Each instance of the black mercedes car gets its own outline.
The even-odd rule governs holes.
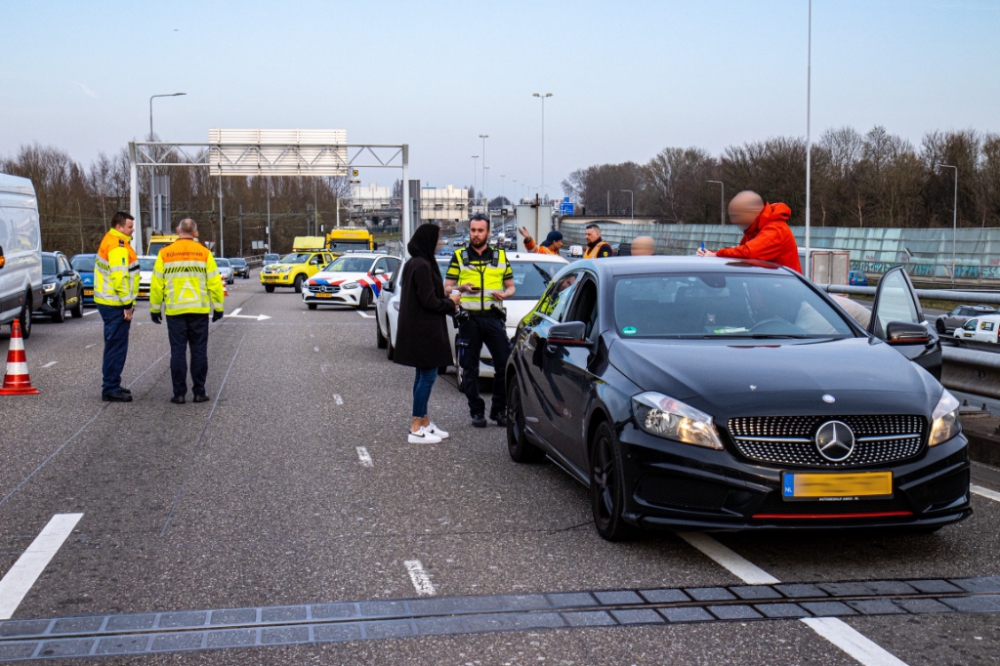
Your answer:
[[[42,269],[43,279],[42,286],[44,298],[36,314],[49,316],[52,321],[62,323],[65,319],[65,312],[68,307],[74,319],[83,317],[83,281],[79,273],[71,267],[69,260],[63,253],[58,252],[42,252]]]
[[[508,366],[508,449],[515,462],[533,462],[546,456],[589,488],[597,531],[608,540],[628,539],[640,528],[718,530],[853,527],[904,527],[930,531],[970,516],[970,461],[959,419],[959,402],[939,384],[941,357],[939,338],[926,323],[906,273],[897,268],[881,280],[867,331],[831,298],[799,274],[768,263],[687,257],[625,257],[574,262],[555,276],[537,307],[520,322]]]

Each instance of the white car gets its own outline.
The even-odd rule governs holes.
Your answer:
[[[1000,315],[983,315],[969,319],[962,327],[954,329],[953,337],[961,339],[992,343],[998,343],[998,333],[1000,333]]]
[[[568,263],[565,259],[552,255],[529,253],[507,252],[507,257],[513,269],[516,289],[515,295],[504,303],[507,313],[505,325],[508,337],[512,339],[520,320],[535,307],[552,277]],[[377,328],[377,343],[379,348],[387,348],[389,358],[393,359],[396,342],[401,275],[403,263],[384,288],[377,304],[376,320]],[[458,371],[459,384],[462,378],[456,351],[457,332],[454,327],[452,317],[447,317],[448,331],[454,368]],[[483,378],[492,378],[495,374],[489,350],[484,346],[481,353],[479,376]],[[436,258],[443,280],[451,259],[450,255]]]
[[[302,291],[303,300],[310,310],[316,310],[319,304],[330,305],[345,305],[366,311],[372,302],[379,298],[384,286],[400,263],[400,258],[373,252],[349,252],[338,257],[319,272],[306,281]]]
[[[150,294],[151,280],[156,259],[155,256],[144,255],[138,257],[140,272],[140,280],[138,296],[139,299],[148,299]]]
[[[234,284],[235,280],[235,272],[228,258],[216,258],[217,267],[224,283],[228,285]]]

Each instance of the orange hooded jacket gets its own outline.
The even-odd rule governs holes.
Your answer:
[[[766,204],[764,209],[751,225],[746,229],[739,246],[719,250],[715,255],[719,257],[768,261],[802,273],[797,246],[794,236],[787,223],[791,214],[790,208],[782,203]]]

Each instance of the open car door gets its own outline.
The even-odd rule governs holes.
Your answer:
[[[942,356],[940,338],[924,318],[920,304],[910,280],[903,267],[896,267],[884,274],[877,288],[869,329],[869,333],[893,346],[902,354],[928,371],[938,380],[941,376]]]

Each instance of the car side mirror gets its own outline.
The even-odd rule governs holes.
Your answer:
[[[909,322],[896,321],[887,323],[886,332],[886,342],[891,345],[908,345],[927,344],[930,340],[930,333],[924,325]]]
[[[377,268],[376,270],[375,268],[374,275],[376,276],[385,274],[386,272],[385,270],[381,268]]]
[[[547,339],[548,344],[568,346],[586,346],[589,344],[586,338],[586,323],[575,321],[552,325],[549,329]]]

